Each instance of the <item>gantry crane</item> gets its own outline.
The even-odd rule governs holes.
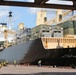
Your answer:
[[[56,18],[58,17],[55,17],[50,20],[44,23],[47,25],[51,25],[55,23],[57,23],[57,19]],[[65,12],[62,12],[62,18],[66,16],[73,11],[71,10],[69,10]],[[60,22],[62,19],[59,21]],[[59,10],[60,10],[60,9],[59,8]]]
[[[15,34],[17,33],[11,30],[4,30],[4,46],[6,49],[9,45],[8,40],[8,34]]]

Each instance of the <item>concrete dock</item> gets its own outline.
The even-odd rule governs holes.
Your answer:
[[[13,65],[9,65],[7,66],[5,67],[4,65],[0,70],[0,74],[26,74],[31,75],[29,74],[35,75],[39,75],[39,72],[40,73],[44,73],[44,74],[40,74],[41,75],[45,75],[45,73],[46,75],[50,75],[50,73],[70,73],[68,74],[74,73],[71,75],[74,75],[75,72],[75,75],[76,75],[75,71],[76,73],[76,69],[68,68],[63,68],[65,67],[61,68],[55,68],[48,66],[50,67],[46,66],[40,66],[42,67],[34,66],[25,66],[21,65],[23,66],[19,65],[15,66]],[[55,75],[57,74],[53,74]],[[49,73],[47,74],[46,73]]]

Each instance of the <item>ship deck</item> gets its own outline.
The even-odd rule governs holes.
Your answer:
[[[68,68],[64,67],[54,68],[50,66],[40,66],[42,67],[34,66],[27,66],[21,65],[23,66],[19,65],[15,66],[13,65],[9,65],[5,67],[4,65],[0,70],[0,74],[10,74],[8,75],[13,74],[21,74],[19,75],[23,74],[27,75],[25,74],[30,75],[52,75],[50,74],[55,75],[59,75],[57,74],[64,75],[68,75],[66,74],[71,75],[76,75],[75,71],[76,73],[76,69],[71,69],[73,68],[67,67]]]

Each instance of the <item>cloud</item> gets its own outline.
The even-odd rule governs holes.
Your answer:
[[[35,14],[40,10],[43,8],[31,8],[33,7],[29,8],[28,10],[31,14]],[[28,2],[34,2],[34,0],[25,0]]]
[[[4,16],[7,16],[8,15],[9,7],[10,6],[0,6],[0,18]]]
[[[64,1],[54,0],[50,0],[46,3],[58,4],[71,5],[73,4],[72,1]],[[36,14],[39,10],[43,9],[44,10],[55,12],[56,12],[56,9],[51,9],[39,8],[28,8],[28,11],[32,14]],[[34,0],[25,0],[29,2],[34,2]]]

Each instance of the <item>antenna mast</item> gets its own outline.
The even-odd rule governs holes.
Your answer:
[[[12,30],[12,12],[10,10],[9,15],[9,29]]]

